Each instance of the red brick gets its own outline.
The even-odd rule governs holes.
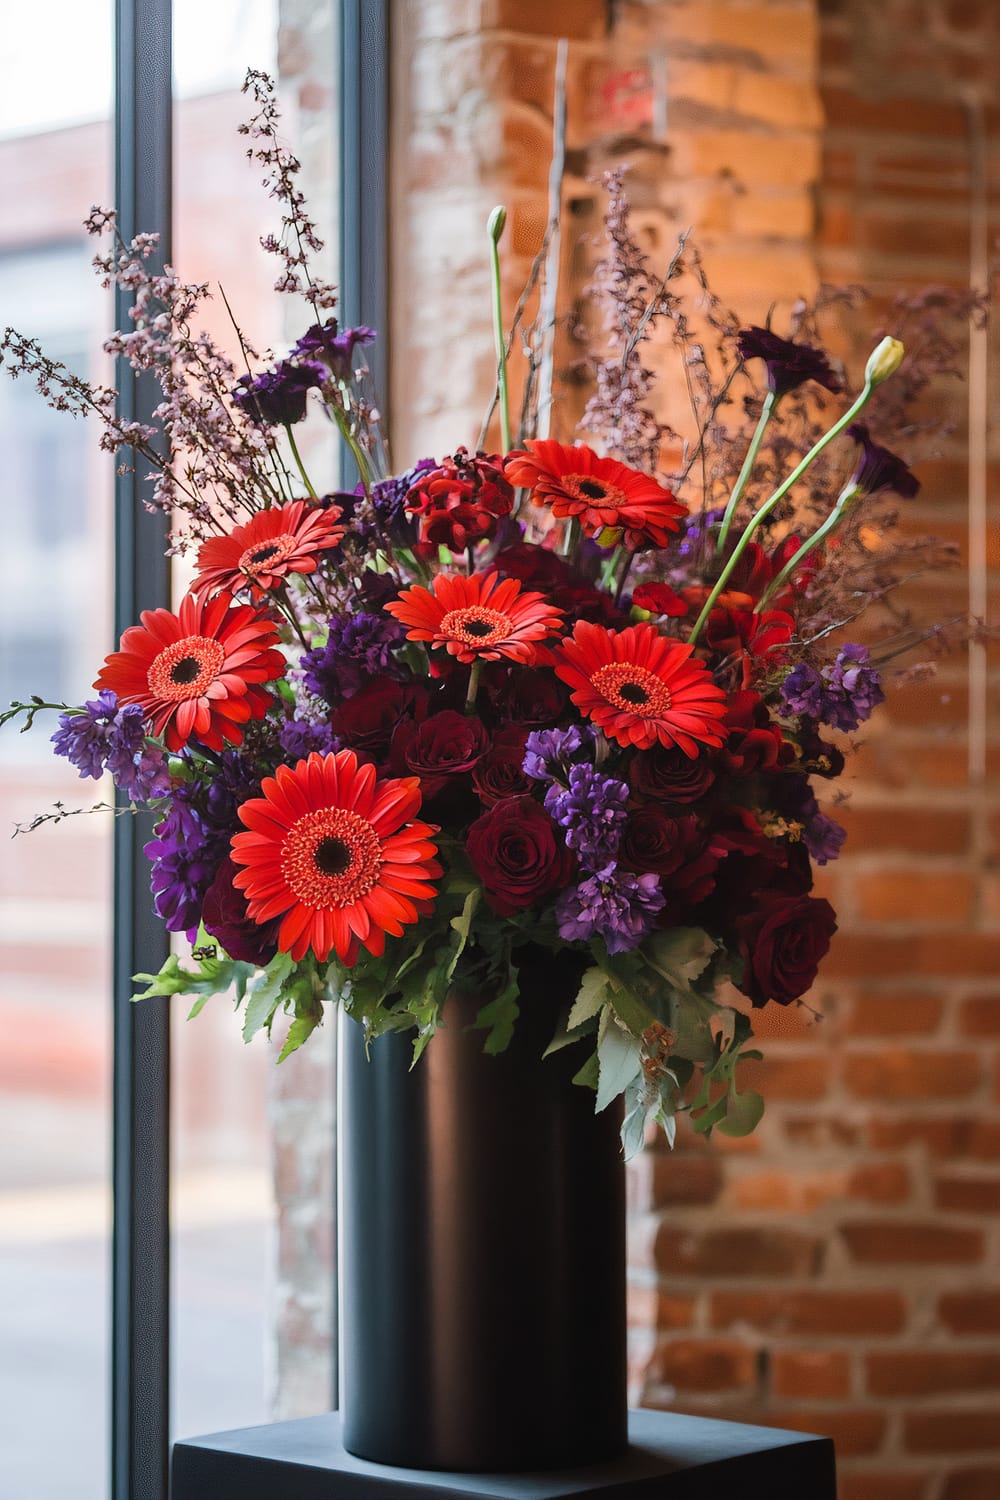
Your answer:
[[[987,1159],[1000,1158],[1000,1123],[967,1115],[959,1116],[897,1116],[873,1116],[869,1122],[869,1138],[872,1145],[882,1149],[905,1149],[913,1145],[920,1145],[933,1157],[969,1156]]]
[[[953,871],[937,874],[920,873],[898,868],[856,877],[854,887],[858,910],[867,922],[920,922],[924,924],[965,924],[970,920],[976,888],[972,875]]]
[[[909,1170],[899,1163],[886,1161],[868,1163],[857,1168],[850,1174],[849,1189],[851,1197],[868,1201],[889,1203],[905,1201],[911,1193],[911,1180]]]
[[[919,1396],[993,1389],[1000,1386],[1000,1352],[953,1352],[937,1349],[901,1350],[870,1352],[865,1358],[867,1391],[876,1396]]]
[[[718,1197],[722,1183],[722,1164],[715,1155],[682,1155],[676,1152],[656,1152],[653,1161],[652,1207],[656,1208],[676,1204],[711,1204]]]
[[[844,1025],[848,1035],[892,1037],[909,1034],[927,1034],[935,1031],[939,1026],[944,1007],[942,996],[919,992],[894,991],[889,993],[865,991],[856,996]]]
[[[966,1468],[950,1473],[947,1478],[941,1496],[941,1500],[996,1500],[1000,1493],[1000,1466],[986,1467]]]
[[[1000,968],[1000,937],[993,933],[969,931],[963,933],[960,942],[918,932],[903,936],[842,931],[835,936],[824,970],[827,981],[835,976],[868,979],[880,977],[897,979],[900,974],[918,974],[924,977],[942,976],[946,978],[994,976]]]
[[[822,1098],[828,1087],[831,1062],[829,1057],[813,1053],[792,1055],[771,1053],[760,1062],[751,1060],[742,1065],[738,1076],[739,1088],[759,1089],[768,1100],[813,1100]]]
[[[914,1412],[904,1417],[904,1437],[906,1448],[915,1453],[935,1453],[958,1452],[965,1450],[989,1450],[1000,1448],[1000,1426],[995,1402],[988,1409],[978,1410],[956,1408]]]
[[[677,1223],[668,1221],[661,1226],[656,1236],[655,1261],[665,1274],[710,1276],[731,1274],[765,1276],[811,1275],[819,1271],[823,1259],[824,1241],[820,1237],[778,1228],[716,1228],[699,1233],[678,1227]]]
[[[939,1209],[976,1214],[1000,1214],[1000,1177],[970,1177],[955,1175],[940,1175],[935,1182],[935,1204]]]
[[[1000,994],[985,994],[967,998],[959,1008],[959,1025],[964,1034],[970,1036],[1000,1036]]]
[[[839,1458],[876,1453],[880,1447],[887,1427],[887,1418],[882,1413],[864,1409],[818,1408],[805,1410],[797,1408],[772,1411],[755,1419],[763,1425],[810,1433],[817,1433],[832,1438]]]
[[[777,1397],[812,1399],[838,1399],[847,1397],[850,1390],[851,1360],[845,1351],[808,1352],[796,1350],[778,1350],[772,1354],[770,1363],[772,1391]]]
[[[864,1336],[889,1335],[901,1332],[906,1320],[906,1300],[899,1291],[882,1289],[849,1291],[786,1291],[782,1292],[726,1291],[713,1293],[710,1300],[711,1325],[718,1328],[747,1327],[778,1335],[811,1335]],[[1000,1322],[1000,1297],[997,1293],[997,1317]]]
[[[854,1260],[869,1264],[965,1264],[982,1260],[985,1238],[981,1230],[944,1227],[934,1222],[908,1222],[896,1220],[869,1220],[842,1224],[838,1227]]]
[[[938,1319],[953,1335],[973,1335],[1000,1334],[1000,1288],[992,1289],[988,1288],[942,1294],[938,1301]]]
[[[838,1473],[838,1500],[926,1500],[927,1490],[924,1472],[907,1474],[903,1473],[865,1472]]]
[[[711,1392],[735,1389],[755,1385],[757,1378],[757,1355],[754,1349],[736,1340],[686,1338],[659,1342],[653,1358],[650,1372],[658,1383],[671,1385],[680,1391]]]
[[[843,128],[856,132],[865,131],[927,135],[939,140],[943,137],[963,138],[966,129],[964,112],[958,104],[911,98],[866,98],[845,89],[825,87],[821,91],[828,130]]]
[[[919,1052],[899,1047],[862,1052],[849,1050],[845,1056],[843,1078],[848,1092],[859,1098],[894,1100],[966,1097],[980,1085],[982,1074],[982,1059],[975,1051]]]

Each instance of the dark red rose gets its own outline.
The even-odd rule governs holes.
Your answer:
[[[706,756],[691,760],[682,750],[655,745],[648,750],[637,752],[633,757],[628,770],[629,785],[638,793],[658,801],[686,804],[702,799],[716,780],[716,773]]]
[[[555,552],[536,544],[521,542],[500,551],[495,558],[495,565],[504,575],[517,579],[525,590],[536,590],[549,594],[555,589],[571,583],[572,571],[568,563]]]
[[[384,678],[375,678],[352,697],[341,704],[331,715],[331,726],[336,736],[347,746],[377,759],[387,752],[395,727],[405,718],[422,718],[428,693],[420,684],[403,684]]]
[[[753,909],[736,920],[740,950],[744,960],[744,971],[738,986],[750,999],[754,1007],[763,1007],[770,999],[786,1006],[808,991],[815,980],[820,962],[825,955],[837,926],[833,908],[824,898],[768,892],[758,897]]]
[[[469,773],[489,748],[490,740],[487,731],[479,720],[449,708],[428,717],[418,726],[401,724],[394,735],[392,746],[392,770],[402,770],[399,764],[401,759],[407,771],[420,777],[424,798],[433,797],[442,790],[450,777]]]
[[[653,802],[631,810],[623,829],[617,861],[628,869],[641,873],[672,874],[684,861],[687,853],[698,838],[698,819],[691,813],[678,819],[672,818]]]
[[[555,825],[543,808],[529,796],[520,796],[497,803],[474,822],[468,832],[466,848],[472,866],[483,883],[489,904],[498,915],[507,916],[532,907],[551,892],[567,885],[574,867],[574,860],[562,841]]]
[[[481,802],[488,807],[507,798],[529,794],[535,783],[523,772],[524,746],[522,742],[497,744],[482,757],[473,770],[472,781]]]
[[[232,883],[238,869],[227,855],[222,862],[212,884],[205,895],[202,911],[202,921],[206,931],[216,939],[231,959],[264,966],[275,956],[280,918],[260,924],[248,918],[247,898]]]
[[[495,709],[499,720],[533,729],[553,726],[564,712],[568,699],[568,689],[547,669],[517,667],[506,671],[506,679],[495,691]]]

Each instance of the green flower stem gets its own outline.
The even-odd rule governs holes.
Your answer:
[[[611,592],[611,585],[618,567],[623,550],[622,546],[616,546],[602,571],[601,588],[607,592]]]
[[[789,580],[805,559],[837,526],[846,514],[852,503],[862,492],[856,487],[843,492],[831,513],[812,536],[792,556],[779,573],[768,585],[754,609],[754,613],[762,613],[769,601]]]
[[[334,407],[335,420],[343,440],[354,458],[366,498],[371,499],[371,476],[367,458],[351,429],[345,412],[339,407]]]
[[[502,451],[508,453],[511,447],[511,434],[505,340],[504,336],[500,274],[499,242],[506,222],[506,210],[501,205],[493,210],[488,221],[488,231],[490,250],[494,335],[497,358],[497,384]]]
[[[290,423],[285,423],[285,429],[292,455],[302,480],[310,497],[314,499],[319,498],[310,480],[301,458]]]
[[[864,388],[852,405],[814,445],[774,493],[757,511],[742,534],[702,610],[688,638],[690,644],[695,644],[716,601],[724,589],[751,537],[762,522],[775,508],[825,447],[853,421],[870,399],[875,385],[867,378]]]
[[[626,554],[625,561],[619,577],[615,594],[615,601],[616,605],[620,604],[622,599],[627,579],[636,554],[636,549],[628,548]]]
[[[476,701],[483,662],[482,657],[476,657],[471,666],[469,682],[465,705],[465,715],[474,715],[476,710]]]
[[[716,543],[715,553],[721,552],[725,544],[738,505],[755,463],[764,433],[778,400],[778,393],[769,390],[764,400],[760,416],[741,469],[724,515]]]

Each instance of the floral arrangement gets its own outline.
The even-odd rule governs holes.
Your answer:
[[[578,985],[550,1046],[579,1049],[577,1081],[596,1088],[598,1110],[624,1094],[623,1142],[631,1154],[653,1120],[671,1135],[681,1109],[700,1132],[753,1130],[764,1102],[737,1084],[756,1006],[801,1002],[837,928],[831,904],[812,894],[813,867],[837,858],[844,831],[819,808],[811,778],[836,779],[844,749],[823,732],[853,732],[884,697],[880,669],[890,654],[835,632],[891,592],[914,552],[870,545],[892,525],[886,498],[913,496],[918,481],[858,418],[904,357],[898,337],[878,342],[851,402],[833,360],[811,339],[813,310],[799,307],[789,336],[740,324],[710,296],[694,251],[685,244],[661,281],[632,239],[620,173],[608,177],[608,248],[589,301],[608,309],[583,426],[592,443],[537,436],[540,324],[523,334],[529,365],[520,436],[511,438],[506,373],[512,341],[497,320],[500,451],[463,448],[392,473],[364,354],[375,331],[337,326],[334,289],[311,278],[308,255],[320,245],[296,181],[298,164],[280,143],[271,81],[251,72],[250,154],[282,208],[284,233],[261,242],[280,262],[277,290],[307,300],[307,327],[284,359],[264,358],[240,335],[245,375],[194,325],[206,291],[157,266],[155,236],[115,242],[95,259],[102,278],[132,292],[131,326],[105,346],[161,383],[158,429],[118,420],[113,391],[86,384],[10,329],[1,349],[12,374],[31,374],[55,406],[100,417],[110,453],[134,453],[152,469],[151,504],[172,516],[171,550],[193,555],[194,582],[177,611],[147,610],[106,660],[84,705],[13,704],[6,717],[58,708],[54,747],[87,777],[113,776],[122,805],[153,808],[152,894],[160,918],[194,945],[190,960],[172,955],[138,998],[234,992],[247,1038],[288,1014],[282,1058],[304,1041],[336,998],[371,1034],[413,1028],[419,1057],[455,988],[485,997],[476,1020],[488,1052],[502,1052],[513,1034],[533,946],[563,953]],[[685,443],[652,414],[646,352],[665,324],[683,359],[697,430]],[[354,458],[361,482],[348,493],[318,494],[300,457],[295,430],[305,421],[333,421]],[[900,399],[911,399],[948,360],[947,342],[929,341]],[[716,346],[708,354],[678,284],[687,277]],[[114,236],[114,215],[94,210],[87,227]],[[490,221],[494,262],[504,215]],[[679,462],[669,476],[659,468],[666,447]],[[722,421],[742,387],[740,418]]]

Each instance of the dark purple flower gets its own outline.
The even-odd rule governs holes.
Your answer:
[[[290,761],[305,759],[313,751],[323,754],[329,753],[337,747],[331,727],[328,723],[317,724],[301,719],[291,719],[284,721],[279,730],[279,744]]]
[[[322,365],[310,362],[298,363],[283,359],[274,369],[255,376],[245,375],[238,380],[232,393],[235,404],[254,422],[263,427],[294,424],[305,417],[307,391],[322,384],[327,373]]]
[[[55,753],[67,757],[83,776],[99,779],[106,770],[112,775],[116,785],[132,802],[143,803],[165,794],[171,789],[172,781],[166,757],[158,747],[146,743],[142,710],[136,703],[118,708],[117,694],[106,689],[79,711],[60,715],[60,727],[52,737]]]
[[[370,500],[375,520],[371,519],[370,514],[359,513],[359,505],[364,499],[364,487],[359,484],[351,493],[339,492],[324,499],[339,506],[344,520],[353,535],[364,541],[379,540],[387,533],[393,541],[410,546],[417,540],[417,525],[415,519],[406,512],[405,501],[407,494],[420,475],[436,466],[434,459],[421,459],[413,468],[398,476],[393,476],[372,486]]]
[[[752,326],[740,331],[737,342],[741,359],[760,358],[766,361],[769,389],[778,396],[784,395],[809,380],[814,380],[832,392],[841,390],[841,381],[832,369],[824,352],[806,344],[799,344],[779,337],[768,329]]]
[[[840,850],[846,838],[846,830],[821,810],[806,776],[787,775],[778,784],[782,793],[778,800],[779,809],[787,819],[802,825],[802,841],[816,864],[824,865],[838,858]]]
[[[868,495],[884,490],[891,490],[906,499],[914,499],[920,488],[919,482],[899,457],[870,439],[868,427],[861,423],[852,423],[846,433],[860,445],[861,451],[854,471],[845,488]]]
[[[687,518],[683,538],[679,541],[676,550],[679,555],[687,556],[698,550],[703,544],[707,533],[722,520],[725,512],[723,506],[694,513]],[[684,580],[689,581],[685,573]]]
[[[539,730],[530,733],[526,741],[523,768],[528,776],[536,780],[567,780],[572,762],[583,754],[591,754],[594,738],[589,728],[573,725],[566,729]]]
[[[585,941],[595,936],[603,937],[609,954],[625,952],[637,947],[653,928],[656,916],[663,908],[665,900],[658,875],[651,873],[641,875],[609,866],[563,892],[556,901],[555,912],[560,934],[566,941]]]
[[[59,718],[59,727],[51,739],[56,754],[68,758],[83,778],[99,779],[104,774],[109,748],[109,736],[117,710],[117,695],[113,691],[103,690],[97,699],[86,702],[80,711],[62,713]]]
[[[322,363],[335,378],[344,380],[351,378],[354,347],[371,344],[376,338],[376,331],[364,325],[338,332],[336,320],[331,318],[322,325],[312,325],[297,342],[291,351],[292,356]]]
[[[200,921],[204,898],[229,850],[229,836],[209,826],[191,801],[200,789],[196,782],[178,787],[166,815],[154,828],[154,839],[144,846],[144,852],[152,863],[151,885],[155,909],[168,931],[183,932],[193,941]]]
[[[333,617],[330,621],[328,638],[325,645],[305,653],[302,658],[305,684],[309,691],[333,705],[354,694],[368,681],[375,677],[401,677],[405,674],[395,661],[394,650],[402,643],[404,631],[391,616],[362,613]]]
[[[584,867],[592,870],[607,867],[616,856],[627,814],[629,788],[624,782],[604,776],[587,763],[570,767],[568,790],[554,782],[545,795],[545,808],[563,829],[567,846],[577,852]]]
[[[822,707],[823,683],[819,673],[809,664],[801,662],[785,678],[780,689],[781,706],[784,713],[795,716],[803,715],[815,719],[819,719]]]
[[[880,674],[870,663],[868,647],[849,643],[841,649],[833,665],[823,669],[824,688],[820,720],[840,730],[851,731],[868,719],[876,706],[884,700]]]

